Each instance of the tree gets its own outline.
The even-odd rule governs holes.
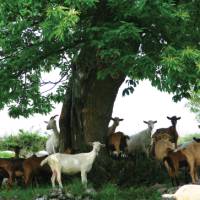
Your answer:
[[[9,114],[14,117],[21,115],[27,117],[34,113],[48,113],[52,108],[52,102],[64,102],[60,118],[61,140],[61,151],[67,146],[80,146],[84,141],[102,140],[106,134],[109,121],[118,89],[127,75],[130,79],[127,83],[127,88],[123,91],[124,95],[132,93],[139,80],[148,79],[160,90],[174,93],[174,100],[179,100],[184,97],[188,97],[191,90],[197,91],[200,87],[199,82],[200,73],[199,30],[200,2],[196,0],[189,2],[185,0],[180,1],[170,0],[165,1],[159,0],[150,1],[146,0],[70,0],[58,1],[52,0],[48,1],[32,0],[14,0],[6,1],[0,0],[0,11],[1,15],[0,24],[0,52],[1,56],[0,83],[0,110],[6,105],[10,108]],[[43,72],[48,72],[56,68],[61,70],[60,79],[54,83],[50,81],[43,82],[41,77]],[[55,93],[42,94],[39,86],[47,84],[60,84]]]
[[[191,111],[195,113],[196,114],[196,118],[199,122],[200,120],[200,91],[196,92],[198,93],[193,93],[192,91],[191,96],[189,103],[188,104],[188,105]]]

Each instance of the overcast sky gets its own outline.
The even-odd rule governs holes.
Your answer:
[[[133,94],[122,98],[122,88],[124,88],[123,84],[120,89],[116,100],[114,106],[113,117],[117,116],[124,119],[116,130],[122,131],[127,134],[130,135],[134,134],[146,128],[148,126],[142,122],[144,120],[156,120],[159,122],[155,125],[155,129],[160,128],[169,127],[171,124],[169,120],[165,117],[174,115],[182,117],[180,118],[182,119],[178,121],[177,126],[178,133],[181,135],[192,133],[200,133],[200,129],[198,129],[198,123],[195,118],[195,115],[189,111],[189,109],[185,106],[187,102],[184,98],[181,102],[175,103],[172,100],[172,95],[165,93],[160,93],[157,89],[152,87],[149,81],[142,81],[135,89]],[[46,125],[44,121],[49,119],[50,115],[60,114],[62,104],[59,104],[49,115],[45,116],[39,115],[35,115],[27,119],[21,117],[18,119],[13,119],[9,118],[8,114],[7,109],[0,111],[0,119],[2,120],[0,124],[0,136],[14,134],[20,129],[29,130],[37,130],[41,133],[44,133],[46,130]]]

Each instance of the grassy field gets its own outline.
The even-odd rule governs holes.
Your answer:
[[[161,166],[152,158],[148,159],[141,156],[135,163],[135,158],[126,160],[114,160],[104,154],[100,154],[96,160],[92,169],[88,176],[89,183],[92,183],[96,191],[96,194],[92,196],[92,200],[157,200],[161,200],[161,195],[157,189],[153,185],[160,183],[166,185],[171,186],[170,181],[165,168]],[[0,200],[30,200],[35,199],[39,196],[44,195],[48,196],[52,191],[49,179],[46,186],[44,185],[37,187],[30,187],[26,189],[19,187],[15,186],[9,190],[5,188],[0,188]],[[75,177],[73,176],[67,177],[67,179],[63,178],[63,182],[66,184],[64,188],[65,191],[69,191],[71,193],[75,196],[83,195],[85,191],[80,181],[80,175]],[[192,137],[200,137],[199,134],[192,134],[180,138],[179,143],[186,142],[192,140]],[[7,158],[14,155],[4,152],[0,152],[0,158]],[[184,178],[184,174],[180,173],[179,179],[183,182]]]
[[[117,186],[113,184],[107,184],[97,190],[95,194],[92,195],[92,199],[95,200],[149,200],[161,200],[161,195],[158,191],[151,187],[143,186],[145,187],[134,187],[120,188]],[[0,199],[5,200],[11,200],[15,199],[20,200],[30,200],[34,199],[39,196],[44,195],[49,196],[47,195],[51,193],[52,189],[50,185],[50,184],[47,186],[38,187],[32,188],[32,187],[25,189],[19,187],[15,187],[9,190],[5,189],[1,189],[0,195]],[[74,197],[79,197],[84,194],[85,189],[83,187],[79,179],[74,179],[72,182],[67,185],[65,185],[64,190],[74,195]]]

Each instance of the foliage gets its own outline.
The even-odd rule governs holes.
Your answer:
[[[14,148],[12,147],[18,146],[22,147],[23,151],[28,152],[36,152],[40,150],[43,150],[45,146],[45,143],[47,138],[39,135],[37,132],[30,132],[22,130],[20,130],[18,134],[14,135],[6,136],[8,137],[3,138],[0,144],[0,150],[10,150]]]
[[[179,144],[185,143],[193,140],[193,136],[194,137],[200,138],[200,133],[193,133],[195,134],[191,134],[180,137],[178,141]]]
[[[184,97],[189,97],[189,90],[197,91],[200,87],[199,83],[200,71],[199,32],[200,2],[196,0],[192,1],[158,0],[151,1],[143,0],[109,0],[105,1],[89,0],[42,1],[38,0],[0,0],[0,78],[0,94],[0,110],[6,105],[10,108],[10,116],[15,117],[22,115],[26,117],[34,113],[48,113],[52,108],[52,101],[61,102],[63,98],[71,71],[76,68],[88,73],[95,70],[97,78],[102,79],[109,75],[116,78],[120,73],[134,80],[133,85],[129,85],[124,95],[132,93],[137,80],[149,79],[155,87],[161,90],[174,93],[174,100],[178,100]],[[54,82],[42,80],[42,75],[55,69],[60,69],[60,79]],[[55,92],[42,93],[40,87],[48,84],[58,86]],[[88,74],[84,73],[84,80],[88,79]]]
[[[122,159],[118,160],[112,158],[105,153],[101,153],[97,158],[90,173],[88,175],[88,180],[90,180],[95,188],[99,188],[108,183],[114,184],[123,187],[139,186],[146,185],[150,185],[158,183],[164,183],[169,182],[169,178],[165,169],[162,165],[153,158],[147,159],[144,154],[140,155],[140,153],[137,158],[135,157],[126,159]],[[95,174],[95,176],[92,175]]]
[[[14,154],[13,153],[3,152],[0,151],[0,158],[9,158],[14,157]]]
[[[190,102],[189,100],[188,106],[192,112],[194,112],[196,114],[196,118],[200,123],[200,90],[196,93],[192,92],[191,95]]]

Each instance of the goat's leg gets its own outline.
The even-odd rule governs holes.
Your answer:
[[[32,179],[32,173],[31,172],[28,168],[24,170],[24,180],[25,186],[28,186],[30,183]]]
[[[81,179],[82,183],[86,188],[87,186],[87,175],[85,171],[81,171]]]
[[[173,187],[175,186],[174,181],[174,177],[171,177],[171,183]]]
[[[189,160],[187,161],[191,164],[189,164],[190,168],[190,175],[192,179],[192,183],[195,184],[196,183],[195,176],[195,166],[193,161]]]
[[[56,153],[54,145],[52,144],[53,149],[53,153]]]
[[[51,176],[52,187],[55,188],[55,183],[56,175],[56,171],[54,170],[52,170],[52,178]]]
[[[63,187],[61,179],[61,169],[60,168],[56,170],[56,173],[57,177],[56,175],[57,181],[58,183],[60,188],[62,189]]]
[[[195,181],[198,182],[198,174],[197,170],[198,170],[196,166],[195,165],[194,171]]]
[[[174,179],[175,179],[176,186],[179,186],[179,181],[176,175],[175,175]]]
[[[8,170],[7,172],[9,176],[8,181],[8,187],[11,188],[13,184],[14,175],[12,170]]]

